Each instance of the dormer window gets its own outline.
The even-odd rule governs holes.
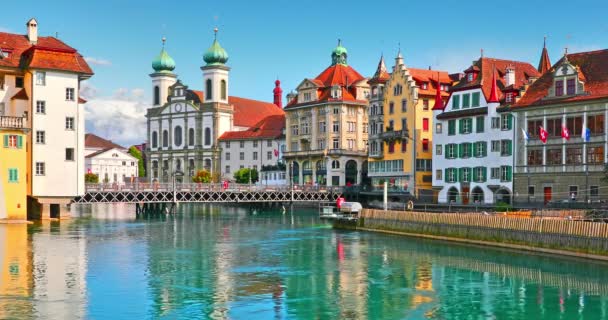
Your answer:
[[[428,89],[428,84],[427,82],[423,82],[421,85],[421,88],[425,90]]]
[[[559,79],[555,81],[555,96],[562,96],[564,95],[563,80],[564,79]]]
[[[474,74],[472,73],[467,73],[467,82],[470,82],[474,80]]]
[[[567,93],[567,95],[574,95],[576,92],[576,79],[572,78],[566,80],[567,84],[567,89],[566,87]]]
[[[513,101],[513,93],[509,93],[511,92],[507,93],[506,92],[505,98],[505,102],[508,103],[512,103]]]
[[[331,93],[332,98],[336,99],[340,99],[342,96],[342,88],[339,86],[332,86]]]

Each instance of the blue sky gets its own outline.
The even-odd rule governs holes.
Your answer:
[[[100,102],[88,107],[92,117],[104,118],[103,122],[90,125],[92,131],[117,138],[124,143],[134,143],[142,132],[119,132],[130,128],[115,128],[110,125],[113,112],[117,110],[126,118],[140,116],[150,99],[150,64],[161,48],[161,36],[167,37],[167,50],[177,63],[176,72],[184,83],[195,89],[202,88],[201,71],[202,55],[212,42],[214,26],[220,29],[218,40],[231,56],[227,64],[232,68],[230,94],[267,101],[272,101],[273,82],[278,76],[285,92],[294,89],[304,77],[314,77],[329,65],[331,51],[340,37],[349,52],[349,64],[366,76],[373,73],[380,55],[384,54],[390,69],[400,42],[407,66],[438,69],[456,72],[466,69],[483,48],[486,56],[527,61],[537,65],[545,34],[552,61],[557,61],[567,45],[570,52],[608,48],[608,20],[604,19],[608,4],[604,1],[584,1],[573,9],[572,2],[558,1],[458,1],[298,1],[277,0],[255,1],[209,1],[205,0],[174,2],[170,1],[71,1],[57,0],[50,1],[6,2],[0,15],[0,30],[25,34],[25,22],[32,16],[37,18],[41,35],[53,35],[58,31],[59,37],[91,60],[95,75],[86,85],[89,100],[114,101],[115,105],[102,112],[97,109],[105,105]],[[121,108],[119,101],[130,101]],[[133,113],[123,108],[137,108]]]

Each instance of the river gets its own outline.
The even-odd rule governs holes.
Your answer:
[[[30,225],[0,225],[0,264],[2,271],[0,282],[0,319],[373,319],[608,319],[608,265],[587,261],[372,233],[335,230],[318,219],[316,209],[295,209],[284,214],[279,210],[252,211],[243,207],[202,205],[196,206],[182,205],[176,215],[137,218],[131,205],[96,205],[92,206],[73,206],[74,219],[58,222],[40,222]]]

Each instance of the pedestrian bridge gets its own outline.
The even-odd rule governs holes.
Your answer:
[[[85,194],[74,199],[73,203],[174,203],[178,202],[193,203],[254,203],[267,202],[271,203],[282,202],[308,202],[335,201],[341,193],[341,187],[324,187],[293,185],[284,185],[272,186],[232,184],[227,186],[220,184],[183,184],[136,183],[132,184],[87,184]]]

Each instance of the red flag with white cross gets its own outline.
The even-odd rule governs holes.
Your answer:
[[[539,137],[540,135],[540,140],[544,143],[546,143],[548,135],[548,132],[541,126],[540,125]]]

